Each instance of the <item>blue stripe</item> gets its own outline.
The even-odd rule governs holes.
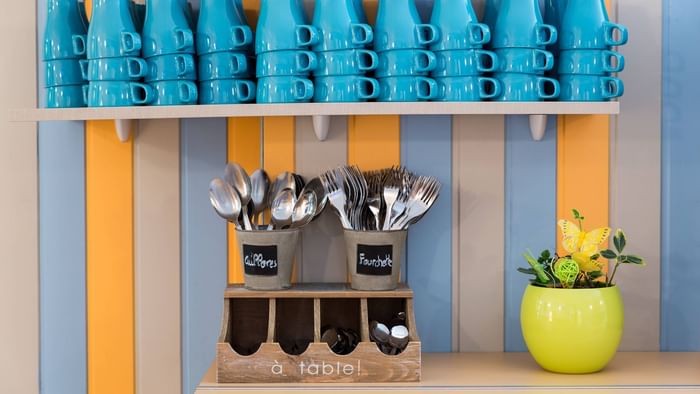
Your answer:
[[[545,138],[538,142],[531,140],[528,116],[506,116],[506,133],[505,194],[506,198],[505,215],[505,331],[505,351],[526,351],[520,328],[520,307],[522,295],[530,277],[515,271],[519,267],[527,267],[522,255],[527,248],[537,255],[543,249],[555,250],[556,236],[556,182],[557,148],[556,144],[557,118],[553,116],[549,117]]]
[[[418,223],[410,228],[407,249],[407,281],[413,290],[416,319],[424,351],[429,352],[447,352],[451,351],[452,331],[452,243],[452,124],[450,116],[401,116],[401,164],[418,174],[436,176],[442,184],[439,198],[429,213]]]
[[[700,282],[700,265],[697,257],[700,253],[700,232],[697,227],[700,222],[700,186],[697,181],[700,167],[700,133],[698,133],[697,94],[700,89],[700,78],[697,73],[697,66],[700,62],[700,52],[688,48],[697,48],[697,39],[700,35],[700,4],[695,0],[665,0],[664,5],[665,9],[664,30],[662,168],[662,251],[661,350],[666,351],[700,351],[700,292],[697,287]]]
[[[87,392],[86,331],[86,302],[85,283],[86,279],[85,232],[85,170],[84,127],[82,122],[46,122],[39,125],[38,145],[39,165],[39,212],[40,298],[40,392],[47,394],[73,393],[78,394]]]
[[[208,184],[211,179],[222,175],[227,156],[227,119],[212,119],[182,120],[181,125],[181,162],[182,240],[182,331],[183,393],[192,393],[214,360],[223,306],[223,294],[227,280],[227,234],[225,222],[216,215],[208,200]]]

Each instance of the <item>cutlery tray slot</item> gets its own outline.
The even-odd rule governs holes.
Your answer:
[[[276,305],[274,342],[279,344],[284,352],[291,355],[298,355],[303,353],[307,348],[310,343],[314,341],[314,299],[290,299],[284,298],[275,300]]]
[[[264,298],[251,298],[249,299],[229,299],[225,301],[225,306],[228,311],[228,331],[223,333],[225,342],[229,343],[234,351],[241,355],[245,356],[253,354],[258,350],[262,343],[266,342],[269,322],[269,310],[268,306],[269,300]]]

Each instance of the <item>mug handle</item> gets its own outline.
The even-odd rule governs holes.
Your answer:
[[[624,56],[614,51],[608,50],[603,51],[603,68],[605,72],[615,73],[620,72],[624,69],[625,65],[625,61]],[[616,59],[617,66],[613,66],[612,59]]]
[[[182,51],[192,47],[194,44],[194,38],[192,30],[188,29],[176,28],[174,32],[175,36],[176,46],[178,51]]]
[[[196,103],[198,99],[198,92],[197,87],[194,82],[181,80],[182,81],[178,81],[180,97],[180,100],[185,103]]]
[[[538,91],[537,93],[540,99],[553,99],[558,97],[560,93],[560,86],[559,82],[555,79],[550,78],[546,77],[538,77],[537,81],[538,83]],[[552,94],[545,94],[546,83],[551,83],[553,88]]]
[[[426,72],[434,70],[436,68],[437,62],[435,54],[430,51],[424,50],[416,50],[416,56],[414,57],[415,63],[415,68],[417,73]],[[424,56],[426,60],[424,64],[422,64],[420,58]]]
[[[180,54],[175,56],[176,62],[177,62],[178,76],[182,77],[189,73],[193,72],[195,68],[195,65],[193,57]]]
[[[368,24],[360,23],[354,23],[349,26],[351,27],[352,43],[354,45],[367,45],[373,41],[373,33],[372,29]]]
[[[379,85],[378,81],[376,79],[364,77],[359,77],[356,81],[357,86],[358,98],[363,100],[374,99],[378,97],[380,92]],[[369,89],[363,89],[363,87],[367,87]]]
[[[557,30],[554,26],[546,24],[537,24],[535,27],[536,45],[541,46],[545,46],[554,44],[557,40],[558,37]]]
[[[248,63],[245,54],[241,53],[230,53],[231,57],[231,63],[230,61],[231,69],[231,75],[238,75],[246,72],[248,67]]]
[[[135,82],[131,82],[129,86],[131,91],[131,100],[133,104],[137,105],[141,105],[150,103],[153,99],[153,91],[151,86],[141,83]],[[143,94],[139,94],[140,90]]]
[[[600,79],[603,85],[602,94],[604,99],[609,99],[619,97],[624,94],[624,85],[621,79],[613,77],[604,77]]]
[[[618,46],[626,44],[628,40],[628,31],[626,27],[622,25],[609,22],[605,22],[604,25],[605,43],[609,46]],[[620,39],[615,41],[614,36],[614,31],[619,29],[620,35]]]
[[[356,51],[358,67],[359,71],[368,71],[375,70],[378,66],[378,56],[375,51],[360,49]],[[362,59],[369,59],[371,63],[367,64],[363,63]]]
[[[121,32],[121,53],[124,55],[141,50],[142,46],[141,36],[137,33],[131,32]]]
[[[417,24],[415,28],[415,32],[417,40],[420,45],[429,45],[434,43],[438,41],[440,37],[440,33],[437,27],[431,24]]]
[[[238,96],[240,102],[250,102],[255,100],[256,94],[256,86],[254,82],[247,80],[242,80],[238,79],[236,82],[236,90],[235,95]],[[242,94],[243,91],[247,94]]]
[[[310,80],[301,78],[294,78],[292,83],[294,86],[294,99],[297,101],[304,101],[308,100],[312,98],[314,93],[314,88],[313,84]]]
[[[496,79],[487,77],[480,77],[478,81],[479,83],[479,95],[482,100],[494,98],[501,95],[502,91],[502,86],[500,82]],[[488,87],[490,83],[494,87],[490,94]]]
[[[494,52],[486,50],[474,50],[477,57],[477,70],[480,72],[493,72],[497,70],[500,65],[498,56]],[[485,58],[489,58],[490,60],[491,67],[485,66],[483,60]]]
[[[552,69],[554,65],[554,58],[552,53],[548,51],[539,49],[535,49],[533,52],[533,69],[536,71],[548,71]],[[543,60],[540,62],[539,60]]]
[[[75,56],[84,56],[86,53],[86,46],[87,36],[85,35],[72,35],[72,42],[73,52]]]
[[[318,64],[317,57],[314,52],[303,50],[305,51],[298,51],[296,54],[296,60],[295,58],[297,72],[302,73],[313,71],[317,68]]]
[[[312,46],[318,44],[320,41],[320,34],[319,30],[315,27],[311,25],[297,25],[295,29],[296,39],[296,43],[298,47]]]
[[[86,84],[82,86],[82,93],[84,104],[85,105],[87,106],[88,104],[89,92],[89,84]]]
[[[467,24],[467,29],[469,40],[471,45],[482,45],[488,43],[491,39],[491,34],[490,29],[487,24],[477,23],[473,23],[471,22]]]
[[[437,84],[434,79],[423,77],[416,77],[415,81],[417,90],[417,98],[420,100],[431,100],[437,98],[438,88]],[[427,88],[427,94],[422,93],[421,84],[425,85]]]
[[[245,25],[235,25],[231,27],[231,35],[234,48],[240,48],[248,45],[252,43],[253,39],[253,33],[250,27]]]
[[[81,71],[81,75],[83,79],[83,80],[87,81],[89,80],[88,76],[88,72],[89,62],[87,59],[81,59],[79,60],[79,64]]]
[[[126,59],[128,67],[128,74],[130,78],[141,78],[146,76],[148,72],[148,67],[146,62],[144,59],[135,57],[128,57]]]

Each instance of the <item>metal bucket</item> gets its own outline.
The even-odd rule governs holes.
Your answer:
[[[300,229],[292,229],[290,230],[268,231],[235,231],[244,272],[245,287],[256,290],[280,290],[290,288],[294,259],[300,235]]]
[[[347,254],[348,271],[350,278],[350,284],[353,289],[374,291],[385,290],[393,290],[397,288],[399,282],[401,267],[401,256],[406,244],[407,230],[393,231],[360,231],[344,230]]]

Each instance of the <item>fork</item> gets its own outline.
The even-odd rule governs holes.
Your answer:
[[[391,229],[394,230],[404,229],[410,224],[414,223],[422,217],[432,206],[439,196],[440,185],[435,178],[424,178],[417,181],[417,186],[411,194],[410,200],[407,206],[407,210],[404,216],[393,224]]]
[[[395,186],[385,186],[383,191],[383,195],[386,206],[386,212],[382,229],[384,231],[388,231],[391,225],[392,209],[398,197],[399,193],[399,188]]]
[[[346,196],[344,191],[340,189],[337,183],[338,179],[331,179],[325,173],[322,177],[322,182],[326,191],[329,201],[339,215],[342,226],[346,229],[353,229],[349,221],[345,210],[346,200]]]

